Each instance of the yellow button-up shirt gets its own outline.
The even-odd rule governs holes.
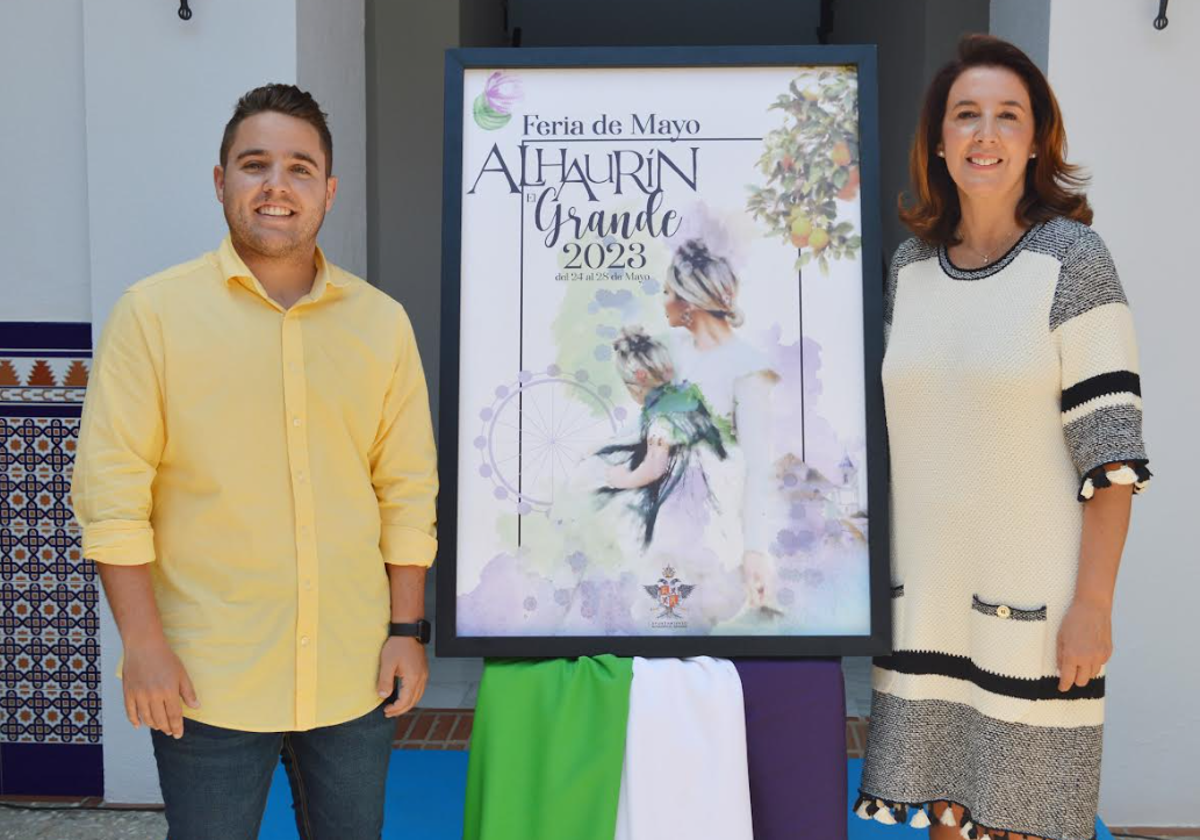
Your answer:
[[[83,528],[83,555],[96,562],[120,565],[149,564],[166,637],[192,679],[202,707],[184,715],[217,726],[248,731],[304,730],[354,719],[380,704],[376,688],[380,650],[389,632],[390,586],[384,563],[429,566],[435,555],[436,458],[425,382],[410,322],[398,302],[327,261],[318,249],[316,278],[310,293],[285,311],[269,297],[226,238],[218,250],[144,280],[129,288],[113,309],[96,354],[84,408],[73,485],[74,510]]]

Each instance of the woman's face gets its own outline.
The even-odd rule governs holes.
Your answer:
[[[942,127],[942,152],[950,175],[960,192],[974,198],[1019,198],[1023,195],[1025,174],[1034,146],[1034,117],[1027,89],[1020,77],[1005,67],[974,67],[960,74],[949,91]]]
[[[677,295],[669,285],[665,285],[664,294],[664,309],[668,323],[672,327],[685,326],[684,313],[690,309],[690,305]]]

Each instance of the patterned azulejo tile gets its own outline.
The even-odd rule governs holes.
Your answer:
[[[82,558],[79,532],[70,505],[70,484],[78,435],[79,419],[90,367],[90,324],[0,323],[0,794],[98,793],[102,776],[98,589],[94,568]]]

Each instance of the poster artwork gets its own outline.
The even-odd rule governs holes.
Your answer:
[[[454,384],[457,424],[441,447],[455,446],[454,631],[458,637],[841,637],[870,635],[870,542],[864,366],[862,224],[858,69],[852,65],[717,67],[466,67],[462,79],[460,183],[461,229],[457,380]]]

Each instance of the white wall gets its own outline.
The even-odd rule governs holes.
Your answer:
[[[1194,258],[1200,171],[1187,161],[1200,129],[1194,86],[1200,78],[1200,3],[1171,2],[1168,29],[1158,33],[1151,24],[1159,5],[1157,0],[1106,1],[1100,14],[1096,0],[1054,0],[1051,11],[1049,75],[1065,114],[1072,158],[1092,170],[1095,226],[1112,251],[1132,305],[1139,333],[1147,442],[1156,476],[1148,495],[1135,500],[1133,523],[1120,577],[1115,612],[1116,653],[1110,667],[1101,813],[1113,825],[1187,826],[1200,824],[1200,659],[1196,652],[1200,567],[1194,529],[1200,453],[1195,434],[1200,399],[1195,350],[1185,341],[1195,333],[1195,314],[1200,308]]]
[[[0,280],[0,321],[89,321],[90,313],[88,227],[84,109],[83,0],[6,0],[0,34],[0,105],[4,127],[0,132],[0,161],[5,162],[4,199],[0,204],[0,250],[5,256],[5,271]]]
[[[334,210],[327,217],[320,235],[322,248],[333,262],[361,277],[367,273],[367,239],[366,210],[367,200],[366,123],[365,36],[364,0],[297,0],[298,86],[312,93],[327,114],[334,143],[334,173],[338,179],[338,192]]]

